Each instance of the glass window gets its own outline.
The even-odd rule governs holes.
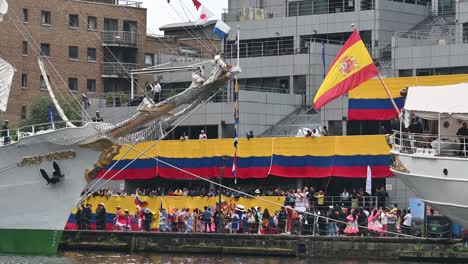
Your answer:
[[[28,53],[28,45],[27,41],[23,41],[22,44],[22,55],[27,55]]]
[[[41,55],[44,56],[50,57],[50,44],[46,43],[41,43]]]
[[[41,24],[46,25],[50,25],[51,23],[51,15],[50,11],[41,11]]]
[[[145,54],[145,65],[149,65],[153,66],[154,64],[154,55],[152,54]]]
[[[90,61],[96,61],[96,48],[87,48],[87,60]]]
[[[21,20],[23,22],[27,22],[29,21],[28,10],[29,9],[24,8],[22,9]]]
[[[69,89],[73,91],[77,91],[78,89],[78,79],[76,78],[69,78],[68,83]]]
[[[27,74],[22,74],[21,79],[21,86],[23,87],[27,87],[28,85],[28,78]]]
[[[118,27],[118,21],[117,19],[113,19],[105,18],[104,21],[104,31],[117,31]]]
[[[96,80],[92,79],[88,79],[87,82],[87,91],[92,92],[96,92]]]
[[[22,106],[21,111],[21,120],[25,120],[27,117],[27,108],[26,106]]]
[[[69,27],[78,28],[79,26],[79,16],[74,14],[70,14],[69,17]]]
[[[44,79],[42,75],[40,77],[40,89],[42,90],[47,89],[47,87]],[[50,78],[48,75],[48,79],[50,80]]]
[[[88,16],[88,30],[95,31],[97,30],[97,18],[93,16]]]
[[[74,46],[70,46],[69,49],[69,59],[78,59],[79,54],[78,53],[78,47]]]

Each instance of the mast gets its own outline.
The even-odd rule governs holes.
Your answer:
[[[38,57],[38,62],[40,70],[50,96],[55,107],[62,120],[66,122],[67,126],[72,127],[77,127],[71,123],[63,111],[63,110],[59,104],[51,87],[45,70],[44,64],[39,55]]]

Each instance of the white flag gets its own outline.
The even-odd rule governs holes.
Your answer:
[[[372,194],[372,174],[370,166],[368,164],[367,168],[367,172],[366,185],[366,193],[371,194]]]
[[[215,14],[210,10],[203,5],[202,5],[200,9],[199,16],[197,22],[197,24],[201,24],[207,21],[211,18],[215,16]]]

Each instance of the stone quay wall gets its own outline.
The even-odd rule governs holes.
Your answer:
[[[65,231],[60,247],[63,250],[94,250],[140,252],[159,253],[218,254],[260,255],[269,256],[289,256],[315,258],[332,258],[357,259],[361,258],[372,259],[398,259],[402,251],[425,252],[445,251],[458,241],[451,240],[431,239],[371,237],[323,237],[279,235],[212,234],[196,233],[198,234],[170,233],[128,232],[71,231]]]

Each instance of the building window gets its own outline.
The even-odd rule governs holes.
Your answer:
[[[73,91],[77,91],[78,89],[78,79],[76,78],[69,78],[68,83],[69,89]]]
[[[104,31],[117,31],[118,27],[118,20],[116,19],[104,18]]]
[[[50,56],[50,44],[46,43],[41,43],[41,56],[51,57]]]
[[[40,77],[40,89],[43,90],[47,89],[47,86],[45,81],[42,75]],[[48,79],[50,80],[50,78],[48,75]]]
[[[69,59],[77,60],[79,55],[78,54],[78,47],[74,46],[70,46],[69,49]]]
[[[27,41],[23,41],[22,44],[22,55],[27,55],[28,53],[28,43]]]
[[[154,64],[154,55],[152,54],[145,54],[145,65],[149,65],[153,66]]]
[[[80,27],[79,26],[79,16],[74,14],[70,14],[69,17],[69,27],[76,28]]]
[[[23,8],[22,11],[21,17],[21,21],[24,23],[29,21],[28,10],[29,9]]]
[[[25,120],[27,117],[27,108],[26,106],[22,106],[21,111],[21,120]]]
[[[51,25],[51,12],[49,11],[42,11],[41,14],[41,24],[44,25]]]
[[[22,74],[21,77],[21,86],[25,88],[28,86],[28,78],[27,74]]]
[[[96,48],[87,48],[87,60],[90,61],[96,61]]]
[[[96,92],[96,80],[94,79],[88,79],[87,82],[87,91],[90,92]]]
[[[92,31],[96,31],[97,29],[97,18],[93,16],[88,16],[88,30]]]

